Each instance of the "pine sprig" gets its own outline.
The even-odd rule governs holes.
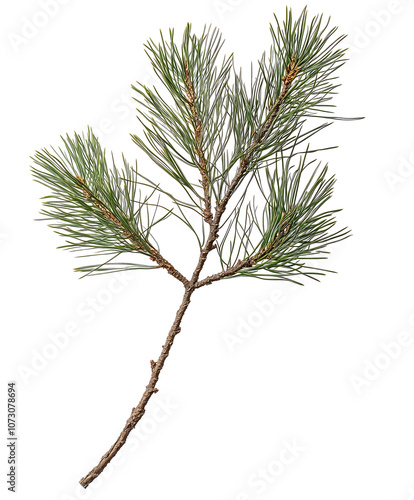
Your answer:
[[[262,215],[258,215],[259,202],[255,198],[254,203],[240,204],[232,221],[217,248],[224,271],[223,277],[249,276],[258,278],[296,281],[293,277],[301,275],[313,278],[323,274],[327,271],[305,263],[317,259],[326,259],[327,247],[349,236],[350,232],[345,228],[332,233],[331,229],[335,226],[335,215],[339,210],[320,210],[332,197],[335,180],[334,176],[328,177],[328,167],[316,167],[306,179],[306,172],[313,167],[315,160],[307,160],[306,154],[298,159],[298,166],[294,165],[289,157],[287,161],[282,158],[272,173],[267,168],[263,177],[257,174],[255,178],[262,198]],[[244,218],[241,211],[245,205]]]
[[[123,157],[124,168],[118,170],[114,163],[110,169],[105,153],[96,137],[89,128],[87,135],[75,134],[73,138],[66,136],[63,140],[64,148],[50,152],[45,149],[36,153],[32,160],[39,168],[33,167],[32,172],[35,179],[49,188],[52,193],[42,199],[45,208],[41,210],[44,220],[55,221],[49,224],[56,232],[64,237],[67,243],[60,248],[76,251],[93,251],[100,255],[110,256],[108,261],[98,265],[77,267],[76,270],[90,274],[119,271],[127,269],[146,269],[158,267],[164,267],[182,281],[187,281],[159,254],[158,245],[153,235],[153,228],[168,217],[171,212],[165,209],[163,215],[158,215],[159,203],[150,201],[156,190],[144,196],[137,189],[140,184],[137,171],[131,168]],[[126,253],[143,255],[156,262],[158,266],[141,263],[127,264],[113,263],[114,258]]]
[[[211,222],[210,209],[203,207],[203,202],[215,192],[213,179],[218,173],[216,165],[224,153],[231,136],[228,119],[230,113],[231,95],[229,82],[233,69],[233,56],[224,57],[222,63],[218,64],[218,59],[223,43],[222,38],[217,29],[206,28],[200,37],[191,33],[191,25],[187,25],[180,48],[176,45],[174,31],[170,31],[168,41],[161,35],[161,42],[157,44],[150,39],[145,47],[155,72],[168,92],[169,103],[156,88],[151,89],[142,85],[132,87],[137,93],[138,117],[144,128],[145,141],[134,134],[132,139],[151,159],[184,188],[193,205],[201,211],[207,210],[206,219]],[[202,178],[194,181],[188,168],[184,172],[181,165],[198,169]]]
[[[64,248],[105,258],[103,262],[77,268],[87,274],[125,270],[163,268],[184,285],[184,295],[158,360],[152,361],[150,381],[117,440],[96,466],[80,482],[85,488],[99,475],[124,444],[129,434],[144,414],[147,403],[155,392],[159,376],[195,290],[219,280],[245,276],[299,283],[301,277],[317,279],[328,271],[314,264],[319,259],[325,259],[331,246],[349,236],[347,228],[335,230],[337,210],[329,206],[336,180],[316,158],[316,153],[326,148],[311,147],[307,141],[337,119],[331,101],[338,88],[336,71],[345,63],[345,50],[340,46],[344,38],[319,15],[309,21],[306,8],[295,21],[289,9],[283,22],[276,21],[270,28],[272,42],[269,52],[263,54],[246,82],[241,70],[235,71],[233,56],[222,56],[223,39],[217,28],[207,27],[198,37],[187,24],[181,43],[177,44],[173,29],[157,43],[150,39],[144,47],[162,87],[134,86],[142,135],[132,134],[132,139],[158,169],[147,177],[123,158],[122,168],[109,164],[104,150],[90,129],[85,135],[66,136],[60,149],[42,150],[34,155],[33,177],[49,189],[42,213],[53,229],[65,238]],[[199,249],[198,261],[189,280],[163,256],[154,234],[170,216],[176,218],[196,237]],[[201,277],[206,261],[215,249],[222,269],[210,276]],[[167,174],[172,188],[163,188],[157,174]],[[145,260],[135,263],[134,257]]]

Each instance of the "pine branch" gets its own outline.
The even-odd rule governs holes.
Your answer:
[[[52,154],[45,150],[35,155],[34,162],[42,168],[32,169],[35,178],[52,189],[52,195],[45,198],[44,205],[50,209],[41,211],[48,220],[55,220],[59,222],[50,225],[59,233],[68,238],[65,248],[76,249],[93,248],[99,253],[106,253],[118,255],[125,253],[137,253],[148,257],[186,286],[188,281],[160,252],[150,241],[151,228],[166,216],[144,228],[142,210],[149,207],[149,196],[142,202],[135,200],[137,178],[126,163],[121,177],[115,168],[111,173],[106,162],[105,153],[90,129],[86,138],[76,134],[73,140],[68,135],[64,143],[67,150]],[[93,265],[92,268],[77,268],[82,271],[88,270],[89,273],[102,267]]]
[[[105,152],[91,131],[85,136],[65,137],[63,149],[37,152],[33,160],[39,168],[33,168],[33,176],[52,191],[45,199],[43,213],[54,230],[66,238],[66,248],[110,256],[104,263],[78,268],[89,274],[134,269],[164,268],[185,286],[183,298],[158,359],[150,362],[151,370],[149,382],[137,406],[133,409],[119,437],[100,461],[79,483],[86,488],[104,469],[125,443],[128,436],[143,416],[152,395],[158,391],[156,385],[193,294],[197,289],[223,279],[245,276],[298,282],[296,276],[305,276],[315,279],[328,271],[309,265],[309,261],[325,258],[329,246],[349,236],[347,228],[332,232],[338,210],[324,208],[332,196],[335,178],[328,176],[327,166],[314,165],[313,154],[321,149],[301,146],[331,123],[314,124],[314,119],[336,119],[328,102],[336,92],[335,73],[344,62],[344,50],[337,47],[344,37],[333,38],[336,30],[322,24],[322,15],[308,22],[306,8],[295,22],[289,9],[284,23],[270,28],[273,42],[268,57],[264,54],[248,89],[240,73],[234,71],[232,55],[217,62],[223,44],[219,30],[208,28],[198,37],[192,34],[190,24],[186,27],[181,46],[176,45],[173,30],[157,44],[150,40],[145,47],[155,72],[164,86],[164,92],[139,85],[134,88],[138,96],[138,117],[143,127],[144,138],[133,135],[133,140],[163,172],[174,181],[181,194],[164,190],[158,179],[145,177],[125,161],[123,170],[108,167]],[[190,279],[185,278],[161,253],[155,237],[155,227],[172,215],[197,237],[200,254]],[[205,278],[201,277],[207,258],[216,248],[223,270]],[[123,254],[145,256],[158,266],[116,261]],[[155,192],[159,197],[156,202],[150,201]],[[195,217],[201,233],[193,223]]]
[[[123,227],[122,223],[116,218],[104,204],[103,202],[92,195],[85,185],[85,180],[77,176],[77,180],[82,183],[82,191],[86,199],[91,201],[97,208],[101,212],[104,217],[116,226],[120,228],[121,232],[121,236],[131,241],[134,249],[140,252],[144,253],[148,250],[151,255],[150,259],[156,262],[159,268],[164,268],[170,274],[180,281],[186,286],[188,281],[180,272],[175,269],[173,265],[166,260],[160,253],[160,252],[150,245],[146,249],[142,244],[139,237],[127,228]]]
[[[176,46],[173,29],[167,42],[162,35],[161,43],[157,44],[150,40],[146,46],[147,51],[156,73],[168,92],[167,96],[162,95],[160,91],[143,86],[133,87],[137,94],[139,119],[143,126],[145,140],[133,134],[134,142],[165,172],[176,182],[180,189],[184,189],[190,205],[210,224],[212,220],[211,199],[213,195],[218,199],[213,180],[220,174],[216,165],[223,155],[231,136],[232,128],[228,125],[232,95],[229,83],[233,62],[233,57],[225,57],[221,65],[216,65],[223,42],[217,29],[205,29],[200,39],[191,33],[191,25],[187,25],[181,47]],[[194,167],[201,176],[202,194],[198,189],[200,184],[190,176]],[[187,167],[184,173],[182,165]]]

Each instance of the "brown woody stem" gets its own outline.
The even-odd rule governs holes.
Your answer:
[[[218,281],[226,277],[229,277],[235,274],[244,268],[250,267],[255,264],[253,259],[250,258],[245,260],[240,260],[234,265],[226,269],[221,272],[211,275],[204,279],[197,282],[195,287],[198,288],[211,284],[216,281]]]
[[[137,406],[133,408],[131,414],[126,423],[124,428],[115,442],[107,452],[102,457],[98,465],[91,470],[87,475],[80,480],[80,484],[85,488],[97,477],[98,477],[111,460],[118,452],[124,444],[128,436],[145,413],[145,408],[152,395],[159,391],[155,387],[158,381],[159,375],[168,356],[176,335],[180,332],[180,324],[186,310],[190,302],[190,298],[194,290],[194,287],[189,287],[185,291],[181,305],[176,314],[174,322],[170,330],[157,362],[151,362],[151,377],[149,382],[140,401]]]
[[[187,60],[185,60],[185,78],[186,92],[191,113],[194,128],[194,132],[196,143],[196,154],[199,159],[199,169],[202,179],[201,179],[204,195],[204,200],[205,208],[203,212],[205,221],[211,225],[213,220],[213,217],[211,211],[211,198],[209,188],[210,185],[207,174],[207,162],[202,145],[202,139],[203,125],[198,115],[196,105],[196,97],[192,83],[191,76]]]
[[[158,267],[166,269],[169,274],[170,274],[183,283],[185,287],[188,286],[189,282],[177,269],[158,252],[155,248],[151,248],[152,258],[158,263]]]
[[[286,74],[283,78],[283,85],[281,93],[278,99],[271,109],[268,118],[258,132],[246,155],[241,159],[239,167],[234,177],[220,203],[216,206],[215,215],[207,218],[207,210],[211,210],[211,205],[206,204],[209,199],[211,204],[208,188],[205,192],[206,209],[205,214],[205,219],[210,225],[210,230],[205,245],[201,250],[198,262],[190,281],[185,278],[154,249],[152,257],[162,267],[182,282],[186,288],[182,301],[161,352],[160,356],[156,362],[151,360],[151,375],[150,380],[137,406],[133,408],[123,430],[113,445],[102,457],[98,465],[91,470],[87,475],[80,480],[80,484],[85,488],[99,475],[123,446],[129,434],[135,427],[144,414],[146,406],[152,395],[159,390],[156,387],[160,373],[168,356],[176,335],[181,331],[180,324],[190,302],[190,298],[196,289],[229,276],[246,267],[252,266],[257,258],[262,258],[262,252],[257,256],[239,262],[233,266],[219,273],[199,281],[199,277],[208,255],[215,245],[222,216],[232,195],[242,180],[249,166],[254,149],[262,142],[277,116],[283,101],[293,80],[300,69],[294,57],[291,63],[286,70]],[[194,104],[195,98],[190,79],[188,81],[189,102]],[[206,164],[201,161],[203,154],[201,147],[201,137],[197,140],[197,134],[202,131],[196,132],[196,139],[200,145],[200,171],[203,172],[201,165]],[[116,225],[120,225],[119,221],[111,219]],[[189,67],[186,62],[186,75]],[[105,210],[97,201],[99,208]],[[134,235],[127,235],[128,238]],[[196,121],[196,115],[193,115]]]

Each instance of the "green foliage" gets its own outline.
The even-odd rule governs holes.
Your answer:
[[[104,265],[88,266],[79,269],[88,272],[109,272],[122,269],[155,267],[144,264],[120,264],[112,259],[126,253],[135,253],[157,260],[159,267],[165,267],[155,253],[159,251],[153,232],[154,226],[172,214],[195,234],[200,249],[206,244],[214,214],[221,237],[216,238],[217,253],[224,270],[239,266],[235,272],[228,272],[224,277],[248,275],[261,278],[293,280],[300,274],[312,277],[325,272],[309,264],[326,255],[328,246],[348,236],[347,230],[332,231],[337,210],[323,208],[332,195],[335,179],[327,175],[327,167],[315,166],[314,154],[321,149],[311,149],[308,140],[335,120],[330,102],[337,89],[336,72],[343,64],[345,51],[339,45],[343,38],[318,16],[308,22],[306,8],[294,22],[290,9],[283,24],[275,17],[275,24],[270,26],[272,41],[269,53],[262,56],[246,83],[241,71],[235,72],[232,56],[221,57],[223,41],[217,29],[205,28],[200,37],[193,35],[190,24],[186,27],[181,43],[177,45],[173,29],[157,43],[150,39],[145,47],[155,72],[164,87],[134,86],[138,108],[138,119],[143,128],[143,137],[132,135],[133,140],[157,166],[175,182],[177,189],[173,192],[163,190],[156,176],[145,177],[125,161],[122,171],[108,166],[104,151],[90,130],[86,136],[65,137],[63,149],[35,153],[34,177],[52,191],[45,199],[43,214],[54,223],[50,225],[67,239],[66,248],[111,256]],[[225,215],[219,213],[224,199],[230,201]],[[168,209],[161,206],[159,196],[173,206]],[[215,210],[208,221],[209,206]]]
[[[186,86],[186,63],[191,72],[191,83],[197,98],[195,104],[197,116],[203,125],[201,146],[204,151],[208,165],[208,177],[211,186],[214,186],[215,166],[224,154],[226,145],[230,137],[230,131],[224,128],[229,115],[232,98],[229,83],[233,68],[233,57],[226,57],[220,67],[216,65],[222,44],[221,36],[217,29],[205,29],[200,39],[191,33],[191,26],[187,25],[180,48],[175,44],[174,31],[170,30],[168,42],[161,34],[161,41],[157,46],[151,39],[146,46],[147,52],[155,72],[169,92],[171,102],[167,103],[156,88],[151,89],[142,85],[132,86],[138,95],[137,100],[140,106],[137,111],[140,120],[144,128],[145,141],[133,134],[133,140],[154,162],[164,170],[185,189],[194,205],[201,209],[202,194],[199,190],[200,185],[191,183],[189,179],[188,168],[198,168],[199,159],[196,153],[198,146],[194,132],[195,125],[188,98]]]
[[[335,224],[335,213],[340,210],[322,210],[323,206],[332,196],[335,180],[334,176],[328,177],[328,169],[319,165],[312,169],[315,160],[307,160],[307,153],[297,159],[298,165],[293,164],[292,157],[285,159],[281,157],[273,170],[266,168],[263,176],[256,174],[255,179],[259,186],[261,195],[264,201],[260,218],[255,203],[245,204],[244,211],[241,210],[242,204],[236,210],[220,243],[219,252],[223,268],[233,267],[240,260],[252,258],[254,263],[247,268],[238,271],[237,276],[251,276],[266,279],[275,279],[293,281],[295,276],[304,275],[313,278],[326,272],[322,269],[309,265],[312,260],[326,258],[326,247],[345,238],[350,234],[346,229],[330,232]]]
[[[169,212],[156,219],[158,204],[150,202],[151,194],[143,198],[137,190],[137,174],[128,164],[124,158],[124,169],[109,168],[105,152],[101,147],[97,139],[89,128],[87,136],[75,134],[73,140],[69,136],[63,138],[64,148],[50,152],[45,149],[35,154],[33,161],[41,168],[32,168],[35,179],[49,188],[51,193],[43,198],[45,208],[40,212],[47,220],[56,221],[49,225],[66,239],[66,244],[60,247],[76,251],[83,250],[92,251],[101,255],[111,255],[110,260],[99,266],[87,266],[76,268],[80,271],[106,272],[124,269],[139,269],[153,267],[146,265],[112,263],[113,258],[125,253],[137,253],[152,256],[151,250],[156,243],[151,241],[152,228],[159,222],[168,216]]]

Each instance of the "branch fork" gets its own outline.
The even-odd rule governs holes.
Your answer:
[[[190,280],[188,280],[183,276],[154,249],[151,257],[177,279],[184,284],[185,292],[179,309],[157,362],[151,361],[151,378],[138,405],[134,408],[121,433],[116,441],[110,449],[101,459],[98,465],[80,480],[80,484],[85,488],[99,475],[121,448],[125,442],[127,437],[145,413],[145,408],[152,395],[159,390],[155,387],[161,371],[168,356],[175,338],[181,329],[180,324],[190,302],[191,297],[195,290],[236,273],[244,268],[254,265],[255,258],[240,260],[233,266],[202,280],[199,277],[209,253],[216,247],[215,243],[217,239],[221,218],[232,195],[242,180],[248,168],[252,153],[260,144],[272,125],[288,92],[289,88],[299,69],[293,59],[283,80],[283,87],[279,98],[272,108],[267,120],[258,132],[247,154],[241,159],[239,167],[227,191],[221,201],[217,202],[214,218],[211,209],[210,188],[207,175],[207,164],[202,147],[201,133],[203,128],[198,116],[195,104],[196,100],[187,61],[185,61],[185,80],[189,105],[195,126],[194,131],[198,150],[199,168],[203,178],[205,208],[203,212],[205,221],[209,224],[210,228],[205,246],[201,250],[197,265]]]

